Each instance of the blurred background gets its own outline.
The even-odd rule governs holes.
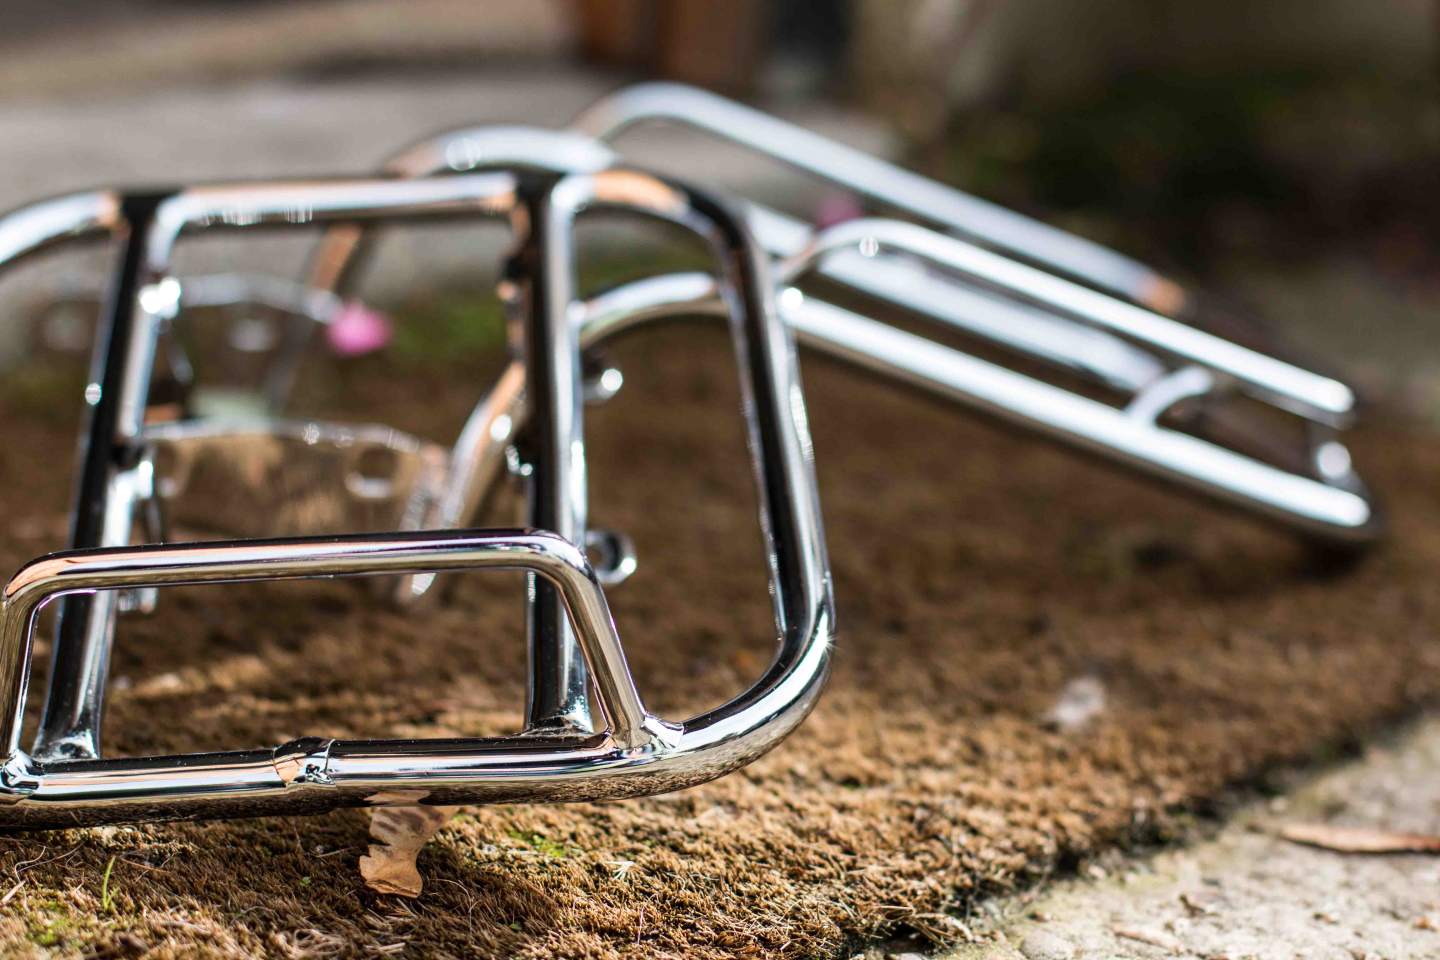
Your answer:
[[[1203,5],[1176,0],[684,0],[162,0],[9,0],[0,16],[0,206],[94,185],[366,172],[407,143],[443,128],[484,121],[563,125],[597,97],[633,79],[665,76],[722,91],[950,183],[1122,249],[1166,270],[1247,301],[1304,347],[1337,363],[1378,402],[1406,415],[1440,420],[1440,346],[1431,317],[1439,294],[1435,176],[1440,155],[1440,4],[1432,0],[1218,0]],[[715,180],[810,216],[842,199],[797,184],[794,174],[682,130],[645,128],[625,140],[627,153],[689,176]],[[366,280],[366,296],[388,305],[416,294],[417,271],[438,288],[464,282],[480,257],[442,230],[436,238],[401,241]],[[76,254],[73,263],[29,265],[5,283],[1,321],[12,329],[33,306],[29,293],[94,271],[98,255]],[[265,266],[290,270],[307,241],[268,243]],[[212,259],[234,263],[235,249],[217,242]],[[19,357],[11,336],[0,357]]]

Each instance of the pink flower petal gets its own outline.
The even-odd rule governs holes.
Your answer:
[[[866,211],[851,193],[835,192],[827,195],[819,204],[815,217],[816,225],[822,229],[847,221],[863,217]]]
[[[326,327],[326,339],[333,353],[342,357],[353,357],[377,351],[387,346],[392,340],[393,332],[387,316],[369,308],[359,301],[348,301]]]

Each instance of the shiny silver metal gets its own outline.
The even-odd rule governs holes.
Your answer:
[[[678,122],[746,147],[958,235],[1060,273],[1170,316],[1179,316],[1195,306],[1194,295],[1177,282],[1131,258],[1103,246],[927,178],[734,101],[695,87],[675,83],[655,82],[634,84],[598,101],[577,118],[571,129],[608,141],[632,126],[649,121]]]
[[[110,234],[120,239],[123,252],[96,346],[96,375],[85,394],[91,413],[77,491],[74,550],[32,562],[9,583],[0,612],[0,722],[7,724],[9,757],[0,773],[0,826],[59,826],[117,821],[312,812],[341,805],[395,802],[389,788],[406,787],[406,802],[434,803],[598,799],[668,790],[703,781],[749,761],[786,735],[809,712],[826,676],[833,633],[833,603],[791,334],[778,318],[770,261],[726,206],[691,188],[635,170],[593,166],[559,148],[584,139],[536,132],[557,147],[490,172],[426,181],[368,180],[199,187],[158,194],[93,193],[38,205],[0,219],[0,237],[12,259],[67,237]],[[255,432],[342,447],[368,435],[306,423],[145,424],[146,397],[158,330],[180,310],[184,285],[168,272],[174,242],[185,231],[452,214],[509,217],[517,240],[504,285],[523,352],[477,409],[432,493],[438,519],[459,524],[504,449],[530,479],[531,515],[560,529],[399,533],[131,547],[137,508],[155,485],[157,446]],[[714,249],[731,323],[760,502],[780,649],[763,678],[727,705],[676,725],[649,716],[635,691],[595,573],[578,544],[593,542],[617,577],[634,567],[633,551],[621,536],[586,530],[582,411],[584,393],[574,287],[572,222],[584,210],[602,206],[664,219],[692,230]],[[99,722],[118,597],[169,584],[369,574],[423,579],[439,571],[499,566],[523,569],[531,574],[531,685],[525,732],[509,739],[386,742],[300,741],[268,751],[158,758],[99,760]],[[18,749],[35,612],[54,597],[62,603],[45,714],[31,755]],[[592,716],[591,687],[607,727],[597,732]],[[405,449],[410,439],[388,435],[380,444]]]
[[[203,187],[148,193],[93,192],[44,202],[18,211],[0,221],[0,247],[14,259],[67,238],[112,236],[121,248],[95,344],[91,381],[84,392],[90,415],[82,438],[70,542],[76,548],[129,545],[139,505],[149,494],[150,469],[141,437],[158,336],[181,308],[181,283],[168,272],[171,253],[181,231],[220,227],[251,228],[262,225],[292,225],[333,218],[477,213],[492,215],[507,214],[514,200],[515,178],[500,174],[401,186],[393,182],[338,181]],[[41,760],[98,757],[99,727],[110,645],[123,595],[111,591],[65,598],[59,608],[48,696],[34,752]]]
[[[32,826],[318,810],[389,801],[403,785],[406,802],[596,799],[672,789],[732,770],[782,738],[811,707],[826,673],[834,617],[793,340],[1284,524],[1326,545],[1361,546],[1381,535],[1382,521],[1336,433],[1354,418],[1355,394],[1342,382],[1182,323],[1191,295],[1131,260],[706,93],[668,85],[643,85],[601,103],[566,133],[514,127],[456,131],[406,150],[387,169],[390,179],[202,187],[144,195],[99,191],[48,201],[0,219],[0,264],[77,237],[115,237],[122,255],[98,331],[71,551],[31,563],[11,583],[0,611],[0,722],[9,723],[10,751],[0,774],[0,823]],[[396,599],[420,597],[439,571],[509,566],[528,571],[530,676],[524,733],[496,740],[377,742],[298,741],[266,751],[128,760],[98,759],[104,682],[117,611],[149,605],[163,584],[315,576],[381,576]],[[651,321],[695,313],[731,321],[761,502],[779,637],[777,661],[752,688],[720,709],[675,726],[650,717],[634,689],[598,584],[622,578],[636,563],[626,539],[588,526],[582,406],[619,390],[618,370],[586,380],[604,341]],[[449,449],[398,434],[283,419],[305,339],[332,311],[367,230],[378,220],[439,215],[508,217],[515,243],[502,287],[518,352]],[[308,446],[285,455],[376,512],[307,519],[333,536],[131,547],[138,522],[149,539],[169,536],[147,507],[185,494],[185,459],[208,444],[256,441]],[[626,166],[601,138],[648,117],[678,119],[761,150],[947,231],[894,220],[855,220],[824,231],[752,204],[739,216],[699,191]],[[148,389],[159,336],[186,305],[244,299],[264,301],[295,316],[268,378],[264,418],[147,424]],[[581,303],[574,282],[573,222],[584,210],[604,206],[678,223],[704,238],[716,253],[717,272],[650,277]],[[185,231],[330,223],[307,284],[172,276],[173,243]],[[1120,405],[1100,402],[845,309],[798,286],[811,274],[1122,393]],[[49,697],[32,753],[18,749],[35,610],[52,597],[60,603]],[[504,468],[526,479],[530,530],[466,531],[480,499]],[[1267,436],[1235,446],[1235,434],[1266,432],[1225,405],[1234,396],[1264,403],[1295,417],[1304,437],[1288,463]],[[417,461],[410,478],[359,469],[349,452],[358,443]],[[272,525],[240,533],[312,533],[315,527]],[[600,572],[588,563],[580,544],[605,558]]]
[[[1203,298],[1147,266],[1107,248],[911,172],[707,91],[674,83],[642,83],[600,100],[578,118],[571,128],[607,141],[635,124],[655,120],[679,122],[750,148],[947,231],[1113,294],[1167,318],[1205,319]],[[1081,327],[1062,334],[1058,318],[986,308],[966,310],[972,317],[936,317],[961,325],[976,334],[1120,385],[1143,383],[1154,362],[1125,341],[1099,337]],[[1258,379],[1252,384],[1298,412],[1339,427],[1350,423],[1356,398],[1348,386],[1335,380],[1303,386],[1288,382],[1289,376],[1272,369],[1278,380]],[[1215,344],[1180,325],[1161,324],[1152,317],[1124,325],[1124,334],[1179,358],[1207,364]],[[881,270],[856,271],[856,261],[831,258],[820,269],[830,278],[902,302],[907,301],[904,273],[886,277]],[[808,226],[758,206],[751,227],[776,256],[789,255],[806,242]],[[930,296],[922,294],[916,307],[923,312]],[[1060,346],[1045,343],[1060,338]]]
[[[169,527],[236,538],[345,534],[428,529],[427,520],[442,496],[449,451],[437,444],[379,425],[342,425],[306,420],[210,417],[145,424],[140,438],[151,464],[153,494]]]
[[[747,206],[748,223],[758,242],[779,260],[781,313],[805,345],[1289,527],[1326,549],[1364,547],[1384,534],[1382,513],[1352,466],[1338,433],[1355,417],[1355,394],[1339,380],[1238,344],[1129,301],[1155,299],[1168,282],[1127,258],[933,182],[712,94],[672,84],[644,84],[608,98],[582,116],[575,130],[607,137],[644,118],[672,119],[698,126],[939,224],[1087,281],[1090,287],[917,224],[873,219],[848,222],[823,232],[754,203]],[[788,282],[810,273],[1036,360],[1054,364],[1129,397],[1120,406],[1104,403],[854,313],[799,290]],[[385,169],[410,179],[482,168],[495,162],[544,159],[544,137],[518,127],[478,127],[442,134],[399,153]],[[715,310],[713,284],[700,274],[646,279],[586,305],[581,340],[589,349],[618,330],[647,319]],[[362,230],[329,232],[311,282],[339,284],[364,241]],[[622,164],[620,157],[598,142],[571,135],[562,149],[595,168]],[[1227,400],[1237,397],[1272,406],[1296,419],[1290,432]],[[1113,289],[1128,300],[1097,291],[1093,286]]]
[[[1375,508],[1349,466],[1348,456],[1335,456],[1344,467],[1317,479],[1297,474],[1157,423],[1158,415],[1181,398],[1199,396],[1213,387],[1211,375],[1199,367],[1185,367],[1122,410],[911,334],[787,287],[780,292],[781,314],[801,344],[1053,438],[1285,524],[1328,543],[1369,542],[1382,530]],[[674,316],[724,311],[711,277],[697,272],[638,281],[587,302],[582,342],[596,342],[629,326]]]
[[[274,399],[290,387],[289,381],[280,381],[315,327],[332,323],[341,317],[346,305],[337,295],[281,277],[261,274],[225,273],[184,276],[180,282],[179,311],[161,338],[169,376],[190,414],[273,416],[284,406]],[[92,290],[70,287],[55,291],[35,304],[30,317],[31,350],[41,354],[75,354],[88,351],[94,340],[103,297]],[[185,341],[193,326],[190,313],[198,308],[221,308],[227,357],[208,357],[217,366],[236,359],[238,369],[257,366],[256,361],[274,355],[261,382],[237,385],[206,384],[197,388],[194,366]]]
[[[831,624],[828,600],[817,604],[808,637],[789,637],[766,676],[745,694],[708,714],[676,725],[649,715],[632,681],[605,599],[581,550],[554,534],[528,530],[164,545],[58,553],[27,564],[7,584],[0,609],[0,709],[8,758],[0,770],[0,826],[50,828],[124,822],[318,813],[344,806],[593,800],[635,796],[683,788],[727,772],[774,746],[807,714],[827,670]],[[61,596],[165,585],[424,572],[490,568],[524,569],[554,584],[574,624],[609,728],[603,734],[398,741],[299,739],[272,749],[130,759],[36,762],[17,746],[35,615],[44,603]]]

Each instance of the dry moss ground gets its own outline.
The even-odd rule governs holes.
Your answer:
[[[830,688],[815,715],[775,752],[740,773],[680,794],[624,803],[466,809],[420,857],[427,891],[414,903],[368,893],[355,866],[367,840],[363,814],[75,831],[0,837],[0,950],[15,955],[277,956],[597,957],[835,957],[858,940],[903,923],[944,936],[971,897],[1016,886],[1114,843],[1162,835],[1175,816],[1269,765],[1340,744],[1440,689],[1440,443],[1399,425],[1369,428],[1356,439],[1356,459],[1393,510],[1394,539],[1350,570],[1325,572],[1290,538],[813,359],[805,371],[843,629]],[[402,618],[347,583],[170,592],[156,617],[123,624],[106,738],[114,754],[273,744],[300,734],[408,736],[506,732],[518,719],[523,678],[518,591],[508,576],[456,580],[444,608]],[[713,332],[673,329],[619,346],[627,389],[589,419],[595,523],[629,530],[641,549],[642,571],[611,595],[643,692],[672,716],[721,701],[764,668],[771,630],[725,342]],[[62,543],[74,425],[53,410],[54,376],[30,370],[2,390],[0,559],[11,567]],[[440,439],[452,434],[475,386],[366,360],[336,380],[359,414]],[[1090,730],[1071,737],[1036,722],[1067,681],[1085,673],[1104,678],[1110,708]]]

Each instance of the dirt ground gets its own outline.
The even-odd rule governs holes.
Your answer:
[[[1397,535],[1384,547],[1345,570],[1319,564],[1291,538],[810,357],[803,365],[842,619],[834,678],[816,714],[777,751],[736,775],[672,796],[609,804],[465,809],[420,857],[427,890],[413,902],[368,893],[355,866],[367,843],[364,815],[67,831],[0,838],[0,943],[14,955],[276,956],[847,957],[873,936],[909,930],[938,944],[963,940],[977,898],[1022,888],[1111,847],[1174,838],[1228,786],[1295,758],[1336,756],[1379,724],[1439,693],[1440,446],[1423,430],[1389,422],[1356,436],[1356,464],[1388,501]],[[441,609],[401,617],[348,582],[167,591],[158,615],[122,624],[105,740],[113,754],[271,745],[298,736],[504,734],[519,723],[524,672],[518,583],[505,575],[458,578]],[[717,330],[677,328],[639,335],[615,348],[627,388],[589,416],[593,523],[627,530],[640,548],[641,571],[610,595],[642,691],[666,716],[687,716],[727,698],[763,669],[773,641],[727,344]],[[32,366],[10,375],[1,394],[0,489],[9,508],[0,551],[11,568],[63,542],[75,405],[56,398],[79,390],[80,376]],[[312,402],[438,439],[452,436],[476,394],[476,369],[371,358],[352,362],[314,381]],[[1039,719],[1078,676],[1104,684],[1107,710],[1080,733],[1052,731]]]

